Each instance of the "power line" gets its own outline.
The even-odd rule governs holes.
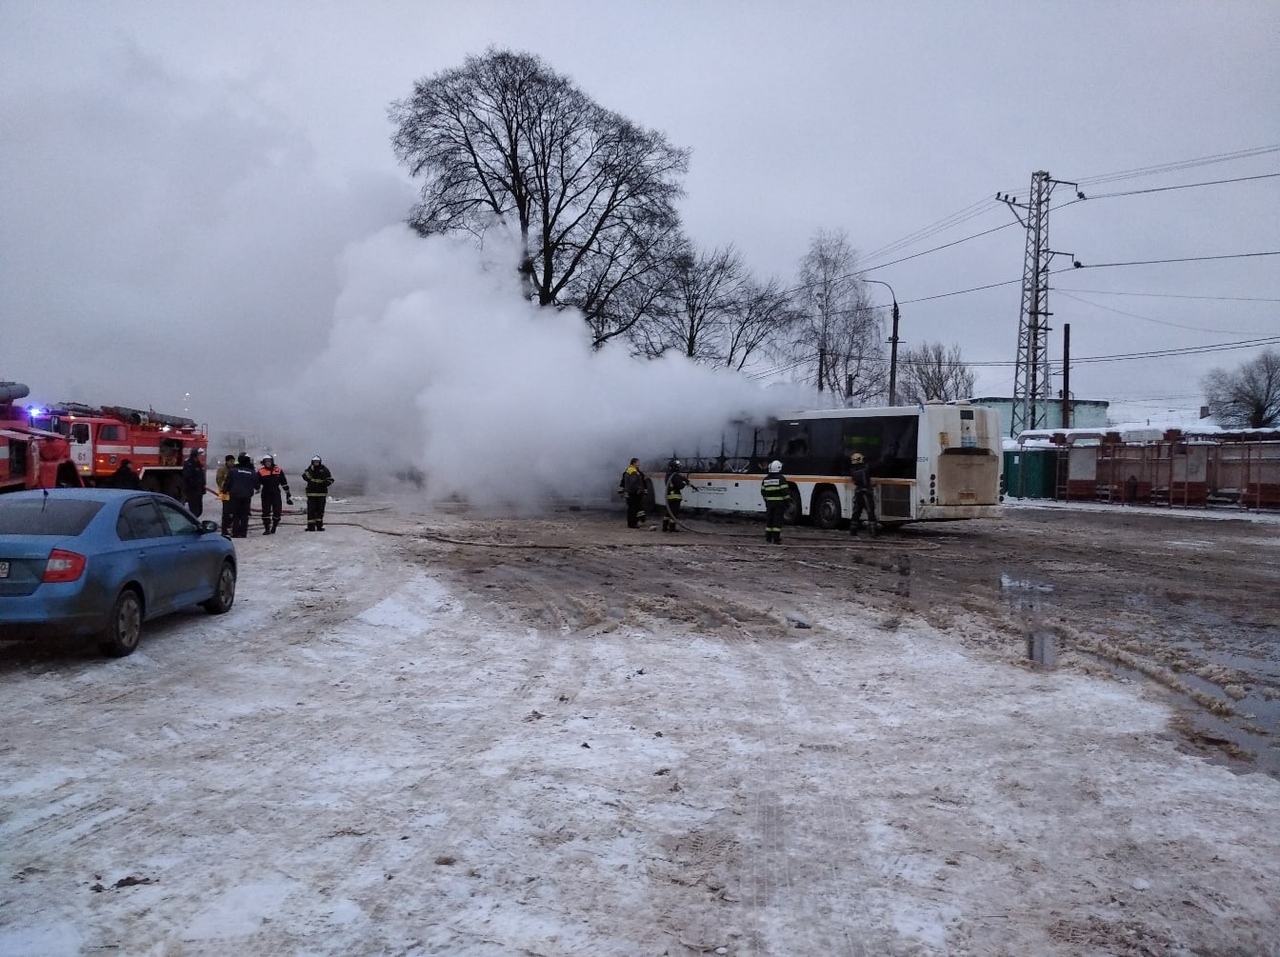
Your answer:
[[[909,300],[905,300],[899,305],[906,305],[934,300],[984,290],[1021,283],[1022,279],[1018,278],[1011,280],[993,283],[975,287]]]
[[[1280,152],[1280,145],[1269,145],[1112,173],[1082,178],[1078,185],[1097,185],[1145,176],[1174,172],[1226,162],[1257,157]],[[999,204],[994,199],[985,199],[865,255],[864,261],[873,262],[880,257],[925,239],[993,209]],[[1280,176],[1280,172],[1254,176],[1141,190],[1100,194],[1089,199],[1107,198],[1170,190],[1225,184]],[[1084,200],[1074,199],[1056,208],[1061,209]],[[885,263],[869,268],[881,268],[906,260],[897,260],[893,263]],[[951,243],[925,252],[948,248]],[[959,242],[987,234],[983,232]],[[1005,193],[1017,193],[1017,189],[1009,189]]]
[[[1137,195],[1168,191],[1236,183],[1278,177],[1280,173],[1269,173],[1258,175],[1206,182],[1192,183],[1119,192],[1106,193],[1090,195],[1086,198],[1090,201],[1098,199]],[[1078,199],[1065,205],[1071,205],[1082,200]]]
[[[994,209],[997,204],[994,199],[986,198],[960,211],[871,252],[864,257],[864,261],[873,261],[898,249],[922,241],[930,236],[960,224]]]
[[[1144,261],[1090,264],[1086,263],[1051,271],[1048,275],[1056,275],[1081,269],[1179,263],[1273,256],[1280,255],[1280,251],[1264,251],[1250,253]],[[898,305],[909,305],[1021,283],[1022,279],[1012,279],[918,298],[900,301]],[[1220,298],[1226,301],[1247,301],[1274,302],[1279,300],[1262,298],[1256,299],[1229,297],[1184,297],[1189,298]],[[798,285],[787,292],[796,293],[814,287],[816,283]],[[874,270],[860,270],[856,272],[844,275],[837,279],[856,279],[864,272],[869,272]],[[873,309],[887,309],[889,306],[874,306]],[[1064,292],[1060,287],[1053,287],[1056,292]],[[1141,293],[1132,293],[1128,295],[1146,295]],[[1078,290],[1086,292],[1099,292],[1091,290]],[[1113,293],[1119,296],[1126,293]]]
[[[1183,347],[1170,349],[1072,358],[1071,364],[1140,360],[1175,356],[1208,354],[1274,345],[1280,345],[1280,336],[1271,336],[1214,345]],[[815,352],[807,354],[782,367],[750,374],[756,379],[788,371],[815,362],[819,354]],[[973,368],[1000,368],[1017,366],[1018,362],[1007,360],[983,361],[962,360],[962,365]],[[884,360],[882,355],[845,355],[838,356],[853,361]],[[899,361],[909,365],[917,361],[907,358]]]
[[[907,256],[902,258],[863,269],[858,272],[862,273],[889,267],[921,256],[957,245],[995,232],[1017,224],[1014,222],[1009,222],[966,237]]]
[[[1224,330],[1184,325],[1154,318],[1093,302],[1060,289],[1055,289],[1057,294],[1066,298],[1100,309],[1120,315],[1131,317],[1161,325],[1192,331],[1216,333],[1227,335],[1241,335],[1248,334],[1237,330]]]
[[[1082,178],[1077,181],[1082,186],[1089,184],[1098,184],[1162,173],[1179,171],[1185,169],[1248,158],[1280,152],[1280,145],[1268,145],[1187,160]]]
[[[1207,296],[1201,295],[1118,291],[1054,287],[1055,291],[1062,293],[1080,293],[1100,295],[1184,299],[1193,300],[1243,302],[1250,302],[1273,303],[1280,302],[1280,298],[1246,297],[1216,296]]]
[[[1072,267],[1076,269],[1106,268],[1110,267],[1182,263],[1273,256],[1280,255],[1280,251],[1265,251],[1259,252],[1198,257],[1191,257],[1145,261],[1137,261],[1093,264],[1085,263],[1077,263]]]
[[[1153,350],[1145,352],[1086,357],[1077,358],[1073,357],[1071,361],[1073,365],[1081,363],[1119,361],[1177,356],[1206,354],[1280,344],[1280,336],[1268,337],[1210,346],[1198,346],[1164,350]]]

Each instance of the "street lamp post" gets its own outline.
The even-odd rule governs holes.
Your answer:
[[[879,280],[862,278],[861,281],[884,285],[889,289],[892,299],[892,334],[890,339],[891,351],[889,382],[889,405],[894,407],[897,403],[897,393],[896,389],[897,373],[898,328],[900,315],[896,295],[889,283]]]

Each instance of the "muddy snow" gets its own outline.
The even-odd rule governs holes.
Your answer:
[[[106,661],[81,644],[0,645],[0,955],[317,955],[1263,955],[1280,953],[1280,784],[1265,706],[1277,699],[1280,563],[1275,524],[1011,508],[1000,521],[915,530],[851,545],[846,535],[793,528],[772,548],[753,523],[693,520],[681,535],[625,528],[621,514],[565,510],[519,520],[356,499],[332,503],[326,532],[306,535],[293,515],[278,535],[241,540],[237,605],[223,618],[194,611],[151,625],[133,657]],[[1025,658],[1028,632],[1055,636],[1058,666],[1036,669]]]

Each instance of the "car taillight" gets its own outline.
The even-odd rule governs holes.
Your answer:
[[[42,583],[52,583],[71,582],[77,580],[83,573],[86,566],[86,557],[80,554],[60,549],[54,549],[51,553],[42,579]]]

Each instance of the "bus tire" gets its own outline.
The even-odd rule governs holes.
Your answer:
[[[783,521],[785,525],[796,525],[800,523],[803,517],[803,508],[799,491],[794,485],[790,485],[790,497],[785,511],[783,515]]]
[[[811,509],[811,520],[816,527],[826,530],[838,528],[842,517],[839,495],[834,489],[827,488],[820,490],[815,494]]]

